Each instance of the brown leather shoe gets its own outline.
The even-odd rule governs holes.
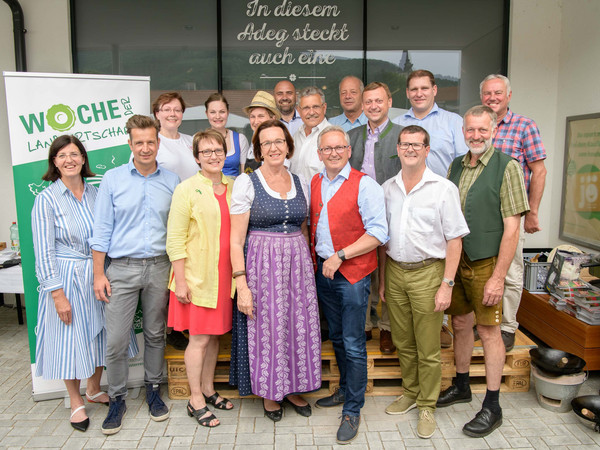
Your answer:
[[[453,340],[452,334],[451,334],[449,329],[446,325],[442,325],[440,337],[441,348],[449,348],[452,346]]]
[[[396,348],[393,343],[392,339],[391,332],[386,330],[380,330],[380,349],[381,353],[387,354],[391,354],[395,352]]]
[[[370,341],[372,338],[372,330],[367,330],[369,331],[365,331],[366,341]]]

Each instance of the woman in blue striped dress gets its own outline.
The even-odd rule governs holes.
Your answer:
[[[99,389],[105,355],[105,339],[103,303],[96,300],[93,291],[92,257],[88,242],[92,232],[94,206],[97,192],[97,188],[85,182],[83,178],[95,175],[90,170],[87,154],[82,144],[75,136],[64,135],[56,138],[50,146],[47,172],[42,178],[53,183],[36,197],[32,214],[32,225],[37,277],[40,283],[36,350],[36,375],[48,379],[63,379],[70,397],[71,411],[70,423],[76,430],[85,431],[89,424],[83,400],[80,394],[80,380],[87,379],[86,396],[89,402],[108,403],[109,397]]]

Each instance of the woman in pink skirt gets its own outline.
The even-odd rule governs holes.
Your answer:
[[[230,226],[229,209],[233,180],[223,175],[222,170],[227,150],[225,140],[219,132],[211,129],[194,134],[193,143],[193,154],[201,169],[198,173],[177,186],[173,196],[167,230],[167,251],[173,266],[170,282],[171,298],[169,306],[168,325],[178,331],[189,330],[189,343],[184,356],[191,397],[187,405],[187,413],[203,426],[210,427],[218,426],[220,422],[209,409],[207,403],[222,411],[232,409],[234,404],[218,395],[214,387],[214,375],[219,347],[219,336],[230,331],[232,326],[232,298],[234,291],[230,258]]]

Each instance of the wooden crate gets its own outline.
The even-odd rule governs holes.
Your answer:
[[[398,395],[402,394],[401,381],[401,371],[397,356],[382,354],[379,349],[379,331],[374,329],[372,341],[367,342],[367,361],[368,379],[366,394],[371,396],[390,395]],[[527,392],[530,386],[530,363],[529,348],[536,347],[534,343],[519,331],[517,331],[515,346],[507,355],[503,370],[501,388],[501,392]],[[169,395],[170,399],[187,399],[190,395],[183,358],[184,353],[167,346],[165,353],[168,369]],[[228,384],[231,341],[231,334],[221,336],[221,343],[215,375],[216,389],[224,396],[231,398],[239,398],[238,390]],[[339,372],[331,342],[327,341],[322,346],[322,389],[306,395],[310,397],[322,397],[334,392],[339,380]],[[472,393],[485,393],[485,366],[481,341],[476,341],[470,367],[471,385]],[[453,348],[448,348],[441,351],[442,377],[442,390],[450,386],[456,373]]]

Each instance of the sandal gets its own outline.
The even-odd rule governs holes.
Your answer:
[[[221,424],[220,422],[215,425],[210,425],[211,421],[218,419],[212,414],[206,417],[201,417],[210,411],[206,405],[204,408],[198,409],[194,409],[188,400],[187,412],[190,417],[195,417],[198,423],[204,427],[213,428]]]
[[[227,408],[227,402],[232,403],[229,399],[225,398],[224,398],[219,402],[217,402],[219,396],[218,392],[215,392],[214,394],[209,397],[203,394],[204,397],[206,402],[207,403],[214,406],[216,408],[220,410],[230,410],[234,408],[233,404],[231,408]]]
[[[75,429],[79,431],[84,432],[86,431],[89,425],[89,417],[79,422],[70,422],[71,426]],[[77,408],[71,414],[70,419],[72,419],[75,414],[82,410],[85,410],[85,405],[82,405]]]
[[[95,400],[101,396],[106,394],[105,392],[101,391],[93,395],[91,395],[86,391],[85,395],[88,402],[93,403],[98,403],[106,405],[109,405],[109,401],[104,402]]]

